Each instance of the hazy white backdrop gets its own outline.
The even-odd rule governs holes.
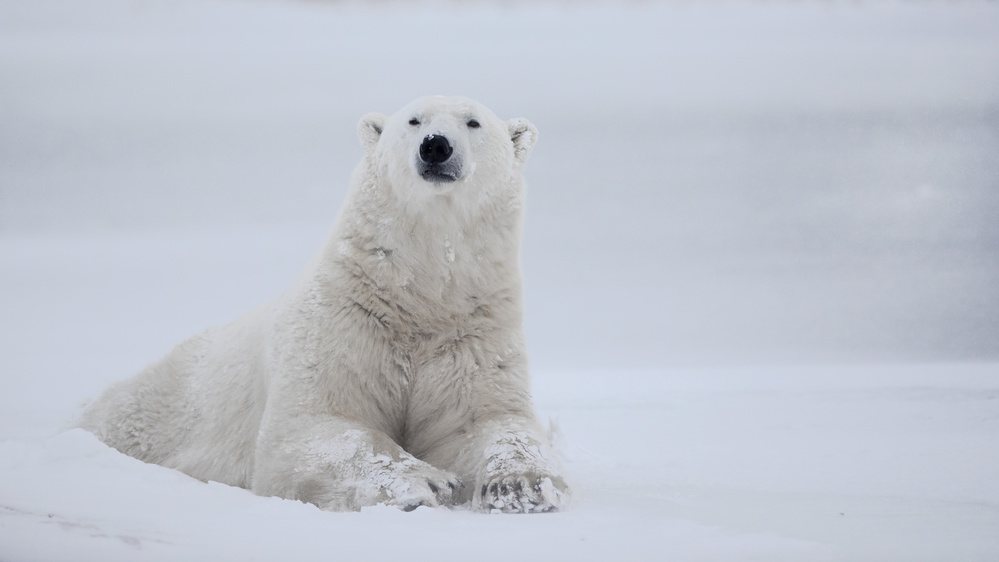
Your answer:
[[[527,336],[541,410],[560,416],[585,509],[568,515],[625,534],[605,544],[608,554],[630,544],[635,557],[663,554],[651,541],[665,529],[688,539],[678,551],[693,559],[803,558],[798,544],[684,535],[676,520],[846,548],[808,552],[861,559],[931,557],[961,545],[968,559],[999,556],[999,491],[987,475],[999,470],[999,367],[999,4],[983,2],[330,2],[279,0],[0,0],[0,439],[9,439],[8,487],[0,502],[14,513],[43,513],[35,474],[85,471],[91,483],[113,479],[92,466],[69,468],[23,452],[63,447],[48,441],[83,400],[163,354],[171,345],[207,326],[224,323],[279,294],[320,246],[344,197],[350,171],[362,155],[354,125],[365,112],[391,113],[416,96],[440,93],[474,97],[503,117],[528,117],[541,136],[527,168],[529,199],[523,250]],[[818,504],[835,511],[824,485],[842,497],[851,490],[913,502],[922,492],[957,504],[863,504],[877,511],[918,512],[911,527],[861,524],[842,536],[801,514]],[[59,543],[22,518],[0,511],[0,560],[7,537],[18,560],[50,547],[109,555],[66,529]],[[819,482],[792,502],[754,495],[804,472]],[[762,481],[737,477],[747,459],[724,453],[754,442]],[[891,545],[938,527],[944,518],[953,524],[939,541],[894,551]],[[759,438],[784,424],[803,429],[790,435],[802,458],[787,472],[789,442]],[[648,515],[655,530],[600,518],[609,507]],[[610,484],[628,452],[643,448],[628,484]],[[867,384],[894,390],[873,402],[845,400]],[[883,415],[899,422],[886,435],[868,436]],[[922,475],[899,485],[892,462]],[[951,433],[921,422],[928,416],[952,420]],[[758,524],[754,504],[784,515]],[[637,430],[654,434],[654,445],[616,433]],[[785,402],[761,391],[807,393]],[[824,439],[846,448],[818,454]],[[857,465],[872,454],[896,461]],[[914,395],[933,404],[909,411]],[[838,398],[815,398],[840,383]],[[185,544],[183,528],[164,542]],[[822,411],[826,399],[849,405]],[[945,517],[958,504],[973,510]],[[641,507],[661,500],[665,512]]]

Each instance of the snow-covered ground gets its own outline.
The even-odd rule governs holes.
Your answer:
[[[247,491],[212,483],[204,484],[169,469],[141,463],[107,448],[81,429],[40,439],[16,439],[0,443],[0,560],[17,560],[471,560],[548,559],[552,560],[989,561],[999,554],[999,386],[996,366],[682,370],[663,372],[541,372],[535,377],[539,410],[557,420],[566,467],[577,492],[574,505],[563,513],[541,516],[487,516],[464,511],[365,509],[361,513],[332,514],[298,502],[253,496]]]
[[[447,3],[412,4],[243,0],[0,0],[0,560],[228,560],[413,559],[956,560],[999,560],[999,174],[999,5],[992,3]],[[482,516],[463,511],[370,509],[357,514],[335,514],[190,478],[119,455],[81,431],[66,431],[82,402],[161,355],[183,337],[228,321],[281,292],[318,248],[344,195],[348,174],[361,155],[353,125],[366,111],[391,111],[426,93],[462,94],[478,99],[502,116],[531,118],[542,134],[526,171],[530,193],[524,245],[528,336],[538,409],[553,420],[576,497],[571,510],[541,517]]]

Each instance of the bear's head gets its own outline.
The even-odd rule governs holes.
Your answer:
[[[537,139],[537,129],[525,119],[501,120],[487,108],[470,99],[459,97],[429,96],[415,100],[390,117],[377,113],[366,114],[358,124],[358,132],[372,171],[390,184],[396,196],[408,200],[433,198],[447,193],[461,198],[477,198],[475,194],[519,179],[521,166],[527,159]]]

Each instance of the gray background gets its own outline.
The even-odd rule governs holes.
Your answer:
[[[320,246],[344,196],[350,171],[362,155],[353,128],[366,111],[392,112],[414,97],[436,92],[477,98],[503,117],[526,116],[540,128],[540,140],[528,166],[529,202],[523,251],[531,361],[545,369],[648,368],[689,364],[883,363],[993,361],[999,357],[999,10],[995,3],[436,3],[432,4],[276,2],[216,3],[193,11],[185,2],[0,2],[0,250],[3,290],[3,339],[8,369],[30,369],[54,341],[68,354],[123,357],[108,378],[120,378],[206,325],[226,322],[282,291]],[[46,282],[55,276],[76,279],[73,291]]]

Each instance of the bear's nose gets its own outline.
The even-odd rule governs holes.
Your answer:
[[[426,137],[421,144],[419,152],[422,161],[432,164],[442,163],[448,160],[454,150],[445,136],[431,134]]]

